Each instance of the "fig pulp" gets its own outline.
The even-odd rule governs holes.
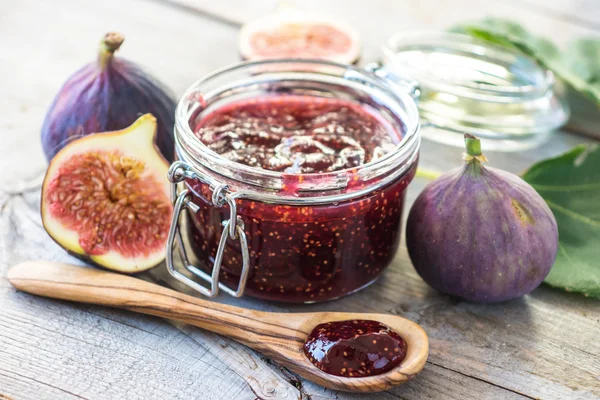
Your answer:
[[[246,60],[254,60],[278,58],[306,58],[327,60],[347,64],[351,64],[358,61],[360,54],[359,34],[353,27],[341,21],[321,15],[288,8],[284,8],[276,12],[264,16],[249,22],[242,27],[239,39],[239,50],[242,58]]]
[[[60,245],[71,253],[106,268],[122,272],[138,272],[155,266],[164,259],[166,242],[172,214],[172,206],[169,195],[170,185],[167,176],[169,165],[156,148],[154,141],[156,133],[156,119],[150,114],[145,114],[128,128],[121,131],[92,134],[69,143],[52,160],[47,171],[42,188],[41,213],[43,224],[49,235]]]
[[[174,139],[173,132],[176,103],[163,86],[132,62],[113,56],[125,39],[119,33],[108,33],[101,42],[97,61],[88,64],[66,81],[48,111],[43,126],[41,135],[44,152],[49,161],[61,149],[72,140],[96,132],[105,132],[123,129],[130,125],[142,114],[151,113],[156,117],[158,125],[156,142],[163,156],[171,162],[174,157]]]
[[[464,135],[467,148],[465,165],[446,173],[426,187],[416,200],[408,216],[406,236],[407,247],[412,263],[419,274],[430,286],[439,291],[475,302],[486,303],[505,301],[529,293],[539,285],[549,272],[555,260],[558,246],[558,231],[554,216],[542,197],[520,177],[504,171],[483,166],[484,159],[478,139],[470,135]]]

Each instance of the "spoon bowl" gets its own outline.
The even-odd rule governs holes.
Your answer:
[[[200,299],[136,278],[115,273],[61,263],[38,261],[20,263],[10,269],[7,276],[10,283],[16,288],[25,292],[41,296],[70,301],[108,306],[181,321],[231,338],[256,350],[306,379],[331,389],[352,392],[375,392],[385,390],[408,381],[423,369],[428,355],[428,337],[419,325],[402,317],[384,314],[331,312],[299,313],[278,313],[257,311],[217,303]],[[312,364],[304,353],[303,346],[314,327],[323,323],[357,319],[378,321],[390,327],[406,341],[407,351],[405,359],[396,367],[382,374],[365,377],[343,377],[325,373]]]

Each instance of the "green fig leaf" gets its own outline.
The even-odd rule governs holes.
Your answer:
[[[559,156],[536,163],[521,176],[544,198],[554,214],[557,221],[559,233],[559,247],[556,261],[545,281],[549,285],[600,299],[600,145],[580,145]]]
[[[567,45],[565,52],[561,52],[552,42],[532,34],[520,25],[511,21],[499,18],[486,18],[479,22],[461,24],[449,29],[453,32],[466,34],[485,41],[491,42],[506,48],[520,51],[534,58],[551,70],[564,82],[596,103],[600,106],[600,40],[596,38],[578,39]]]
[[[453,32],[466,34],[485,41],[491,42],[506,48],[520,51],[536,59],[546,65],[556,63],[560,58],[560,50],[550,41],[532,34],[525,29],[520,25],[511,21],[499,18],[487,18],[478,22],[455,26],[449,30]]]
[[[600,105],[600,39],[596,38],[582,38],[573,41],[567,46],[563,54],[563,58],[570,71],[582,81],[586,84],[585,90],[581,90],[575,83],[571,83],[573,87],[594,100]],[[573,76],[569,78],[573,81]],[[583,83],[579,82],[580,86]]]

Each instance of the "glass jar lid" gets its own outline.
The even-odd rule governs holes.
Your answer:
[[[384,59],[382,68],[384,72],[418,82],[420,89],[419,108],[422,119],[422,136],[442,143],[463,146],[463,133],[470,133],[485,139],[489,150],[514,151],[536,146],[546,141],[552,131],[565,124],[569,116],[569,109],[564,97],[556,87],[553,73],[540,65],[532,58],[520,53],[461,34],[439,33],[397,33],[387,40],[383,48]]]

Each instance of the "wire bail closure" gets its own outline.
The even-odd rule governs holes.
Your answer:
[[[208,297],[215,297],[221,289],[233,297],[241,297],[244,291],[249,271],[249,254],[243,221],[237,215],[237,209],[235,199],[230,195],[228,186],[199,173],[186,163],[181,161],[176,161],[169,167],[168,178],[171,183],[171,200],[173,204],[173,214],[167,241],[166,256],[167,269],[171,276],[193,289]],[[223,230],[215,257],[211,275],[206,273],[190,263],[184,245],[179,224],[181,212],[186,208],[193,213],[199,212],[199,207],[191,201],[191,194],[187,188],[179,192],[178,184],[187,179],[194,179],[208,185],[212,191],[211,201],[214,207],[220,208],[227,204],[230,211],[230,218],[223,221]],[[242,269],[238,286],[235,291],[219,282],[219,276],[223,255],[228,238],[234,240],[239,239],[242,256]],[[180,256],[187,270],[204,281],[210,283],[209,288],[191,279],[174,268],[173,250],[176,238]]]

